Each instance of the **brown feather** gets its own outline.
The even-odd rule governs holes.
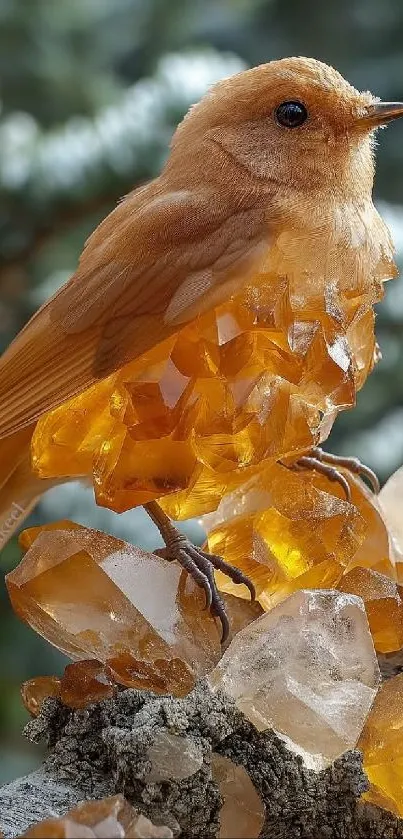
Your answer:
[[[88,241],[74,276],[31,320],[0,360],[0,437],[9,435],[156,345],[194,315],[222,302],[259,270],[270,243],[276,241],[271,260],[282,277],[287,261],[295,277],[303,276],[301,243],[310,243],[315,251],[311,261],[318,266],[318,282],[325,282],[325,274],[319,268],[327,259],[318,234],[324,230],[323,242],[333,247],[341,220],[353,264],[361,256],[356,242],[362,226],[360,214],[371,222],[372,208],[373,157],[372,126],[362,118],[374,98],[368,93],[361,94],[331,68],[312,59],[292,58],[265,64],[219,83],[189,113],[174,135],[169,158],[160,177],[128,196],[100,225]],[[281,126],[275,116],[278,105],[284,100],[302,101],[310,115],[300,130],[290,131]],[[388,257],[391,247],[384,230],[378,243]],[[379,230],[367,228],[364,237],[369,249]]]
[[[239,286],[245,274],[245,258],[255,265],[261,254],[264,221],[262,213],[243,209],[233,215],[229,206],[217,201],[217,195],[200,192],[197,196],[189,191],[163,192],[157,181],[132,194],[114,210],[89,239],[75,274],[67,284],[37,312],[0,359],[0,436],[6,436],[38,419],[41,415],[148,350],[177,330],[177,317],[165,317],[177,290],[181,288],[180,323],[189,319],[197,307],[204,309],[229,295],[228,283]],[[195,289],[193,278],[199,276],[201,271],[210,274],[210,284]]]

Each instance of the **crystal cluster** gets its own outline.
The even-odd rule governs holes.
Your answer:
[[[96,659],[106,665],[116,681],[126,685],[183,695],[191,690],[197,677],[206,674],[217,662],[221,654],[219,630],[213,617],[204,611],[204,595],[195,582],[176,565],[105,534],[61,522],[60,530],[43,528],[24,534],[25,545],[33,542],[19,566],[7,576],[7,586],[14,611],[40,634],[73,659]],[[82,673],[82,692],[94,689],[96,694],[110,690],[106,672],[98,673]],[[70,697],[75,688],[69,684],[65,673],[64,689]]]
[[[221,689],[234,698],[239,708],[260,731],[271,727],[292,745],[293,749],[303,755],[308,766],[317,769],[324,768],[349,748],[354,747],[376,694],[379,682],[379,671],[362,600],[356,596],[333,591],[299,591],[238,633],[209,678],[213,690]]]
[[[288,584],[302,575],[306,575],[305,587],[310,587],[311,578],[326,578],[328,583],[335,583],[345,569],[364,564],[374,569],[395,576],[395,571],[390,553],[388,532],[374,497],[361,481],[349,476],[351,502],[347,501],[342,487],[311,471],[293,471],[277,462],[252,478],[222,500],[216,512],[204,517],[204,523],[208,531],[208,543],[211,551],[231,560],[249,574],[257,586],[259,598],[264,608],[271,608],[277,587]],[[238,590],[229,581],[224,586],[224,579],[220,577],[223,588],[234,593]],[[321,565],[321,572],[316,576],[315,567]]]
[[[199,317],[145,355],[43,417],[38,424],[33,441],[33,464],[40,477],[90,476],[99,502],[120,512],[163,496],[166,511],[175,518],[186,518],[215,510],[224,494],[236,489],[245,479],[281,458],[295,458],[327,437],[338,411],[353,405],[357,394],[374,363],[374,318],[372,305],[382,295],[381,282],[358,284],[355,295],[320,285],[316,276],[295,277],[273,272],[256,277],[254,287],[246,287],[236,298]],[[391,265],[380,265],[379,280],[390,275]],[[304,282],[305,295],[302,300],[297,281]],[[284,262],[284,251],[277,255]]]
[[[7,584],[15,611],[41,634],[77,661],[67,667],[62,677],[38,677],[23,686],[24,703],[36,715],[45,696],[55,696],[74,709],[113,695],[117,683],[181,695],[189,693],[199,675],[207,674],[213,691],[223,688],[258,729],[273,728],[312,768],[321,769],[358,742],[371,784],[370,799],[402,814],[400,762],[403,758],[400,711],[403,706],[402,676],[384,684],[377,695],[379,676],[374,647],[385,653],[402,648],[402,533],[398,517],[392,515],[403,495],[402,477],[392,479],[394,491],[387,485],[376,500],[359,480],[351,479],[352,500],[348,502],[337,485],[330,486],[323,476],[298,473],[276,464],[266,485],[252,479],[243,491],[227,496],[209,522],[211,544],[246,570],[256,582],[260,605],[234,596],[229,582],[224,597],[231,621],[233,639],[223,655],[216,622],[206,610],[200,589],[175,564],[139,550],[108,535],[66,522],[25,531],[20,540],[27,552],[19,567],[8,575]],[[254,835],[262,815],[261,803],[239,767],[220,766],[217,777],[223,784],[222,838],[239,826],[239,836]],[[148,784],[189,777],[201,768],[203,757],[189,737],[160,730],[150,747]],[[233,816],[239,801],[244,801],[245,833],[241,816]]]
[[[26,831],[23,836],[32,839],[172,839],[173,833],[171,829],[165,826],[156,826],[147,818],[137,812],[120,794],[112,797],[93,801],[85,801],[61,818],[50,819],[37,824]]]

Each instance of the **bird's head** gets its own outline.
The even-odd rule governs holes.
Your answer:
[[[216,84],[197,106],[193,107],[175,134],[173,142],[173,152],[187,149],[187,153],[215,143],[242,170],[258,182],[271,185],[279,194],[286,193],[294,200],[297,192],[307,196],[325,191],[336,191],[346,199],[369,196],[372,190],[374,130],[397,116],[403,116],[403,103],[382,103],[368,92],[360,93],[335,70],[318,60],[305,58],[286,58],[245,71]],[[203,160],[205,174],[208,178],[208,160]]]

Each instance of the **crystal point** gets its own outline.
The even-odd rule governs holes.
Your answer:
[[[400,588],[394,580],[369,568],[355,567],[344,575],[338,583],[339,590],[358,595],[363,599],[375,648],[379,652],[387,653],[399,650],[403,645],[403,602]]]
[[[60,697],[60,689],[61,679],[55,676],[38,676],[24,682],[21,687],[21,694],[24,706],[32,716],[38,716],[43,702],[48,697]]]
[[[60,697],[62,702],[69,707],[78,709],[86,707],[90,703],[101,701],[102,699],[111,698],[115,692],[115,686],[111,669],[98,661],[89,659],[91,660],[82,660],[71,664],[66,667],[60,683]]]
[[[68,524],[63,523],[64,530],[45,529],[40,532],[17,568],[7,575],[7,587],[15,612],[49,641],[73,659],[96,659],[109,667],[115,680],[125,685],[184,695],[191,690],[197,677],[206,674],[217,662],[221,654],[219,630],[215,621],[204,608],[204,594],[194,581],[177,565],[105,534],[83,528],[70,530]]]
[[[362,600],[354,595],[324,590],[304,591],[296,593],[238,633],[209,677],[213,690],[221,689],[234,698],[238,706],[258,729],[274,728],[305,760],[310,767],[320,769],[328,765],[343,752],[355,745],[375,696],[379,680],[379,671]]]

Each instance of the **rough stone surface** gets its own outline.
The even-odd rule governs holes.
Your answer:
[[[39,716],[27,725],[27,734],[34,740],[46,739],[50,748],[43,770],[6,786],[0,792],[0,828],[7,838],[15,836],[39,818],[62,814],[83,798],[96,798],[122,792],[132,804],[150,818],[169,825],[178,836],[177,822],[181,826],[183,839],[214,837],[218,830],[218,816],[221,805],[218,789],[211,777],[210,756],[214,750],[246,768],[266,807],[266,818],[260,839],[403,839],[403,821],[376,807],[356,800],[368,786],[358,751],[346,753],[328,769],[317,774],[303,767],[302,759],[291,753],[272,731],[258,732],[222,693],[212,696],[206,684],[202,681],[191,694],[183,699],[161,697],[130,689],[87,709],[74,711],[64,707],[55,699],[45,700]],[[193,739],[204,756],[202,768],[186,780],[147,785],[144,779],[151,767],[146,755],[156,733],[162,729]]]

